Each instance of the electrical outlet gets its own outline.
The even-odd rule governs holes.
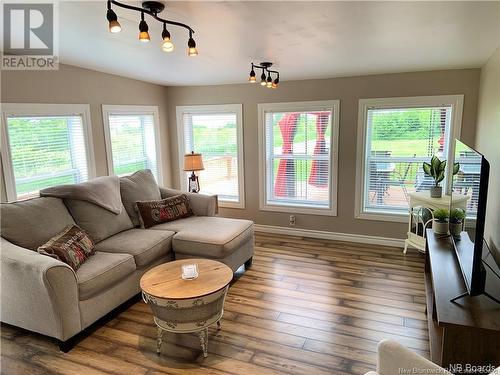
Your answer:
[[[290,215],[289,218],[289,225],[291,226],[295,226],[296,221],[295,216],[296,215]]]

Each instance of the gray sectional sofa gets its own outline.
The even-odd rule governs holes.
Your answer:
[[[58,339],[63,350],[71,338],[111,311],[140,292],[139,281],[141,276],[152,267],[174,259],[187,258],[208,258],[218,260],[226,264],[234,271],[244,264],[251,265],[254,244],[253,221],[216,217],[218,197],[188,193],[190,204],[196,215],[144,229],[135,227],[125,208],[118,214],[114,214],[88,201],[45,197],[1,205],[1,321]],[[66,227],[75,223],[87,231],[94,238],[96,251],[76,272],[62,261],[36,253],[37,248]],[[159,188],[161,199],[180,194],[177,190]]]

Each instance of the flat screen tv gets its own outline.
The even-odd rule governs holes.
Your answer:
[[[490,295],[485,290],[487,268],[498,276],[498,264],[492,264],[482,260],[489,255],[489,250],[483,238],[486,215],[488,184],[490,165],[483,155],[459,140],[455,140],[455,149],[454,162],[459,164],[457,173],[453,175],[451,190],[452,196],[450,210],[450,232],[453,236],[454,247],[463,276],[467,291],[451,301],[467,295],[474,296],[485,294],[492,299],[498,302],[498,300]],[[452,225],[459,219],[462,209],[465,217],[459,230],[452,230]]]

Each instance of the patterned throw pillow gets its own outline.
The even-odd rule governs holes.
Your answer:
[[[158,201],[148,201],[136,202],[136,208],[139,214],[140,223],[142,228],[148,228],[157,224],[171,221],[182,218],[188,217],[193,215],[193,212],[190,206],[188,197],[184,194],[181,194]]]
[[[46,243],[38,248],[38,253],[52,257],[61,261],[67,264],[75,271],[95,252],[94,247],[94,242],[84,230],[74,224],[66,227],[63,231],[53,237]]]

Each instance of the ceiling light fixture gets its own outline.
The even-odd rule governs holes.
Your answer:
[[[198,52],[196,48],[196,44],[194,39],[192,37],[192,33],[190,30],[189,34],[188,47],[188,56],[194,56],[198,55]]]
[[[194,56],[198,55],[198,51],[196,47],[196,43],[193,38],[194,30],[189,26],[179,22],[166,20],[157,15],[166,7],[163,3],[156,1],[144,1],[141,8],[119,2],[115,0],[107,0],[107,12],[106,17],[108,21],[109,31],[112,33],[117,33],[121,31],[121,27],[116,14],[111,7],[113,5],[123,8],[141,13],[141,20],[139,24],[139,40],[142,42],[149,42],[151,39],[148,25],[145,20],[145,13],[163,24],[162,39],[161,47],[163,51],[170,52],[174,50],[174,45],[171,39],[171,36],[166,27],[167,24],[180,27],[187,29],[189,33],[188,48],[188,56]]]
[[[115,12],[111,9],[111,5],[109,1],[108,3],[108,7],[106,16],[109,23],[109,31],[112,33],[119,33],[121,30],[121,26],[119,22],[117,20],[117,16]]]
[[[279,72],[269,68],[274,64],[270,62],[262,62],[258,64],[251,63],[251,71],[248,80],[251,84],[256,82],[256,74],[253,68],[262,69],[262,73],[260,77],[261,78],[260,85],[269,88],[277,89],[279,82]],[[271,73],[276,74],[276,78],[273,80]],[[267,72],[267,77],[266,75]]]
[[[252,69],[249,76],[249,82],[252,83],[256,83],[256,74],[253,68],[253,63],[252,65]]]
[[[172,41],[171,42],[171,38],[170,34],[166,28],[166,24],[164,22],[163,27],[162,38],[163,40],[161,44],[163,51],[168,52],[172,52],[174,49],[174,45]]]
[[[150,41],[150,37],[149,32],[148,33],[149,28],[145,20],[144,19],[144,13],[141,13],[141,20],[139,24],[139,40],[142,42],[148,42]]]

